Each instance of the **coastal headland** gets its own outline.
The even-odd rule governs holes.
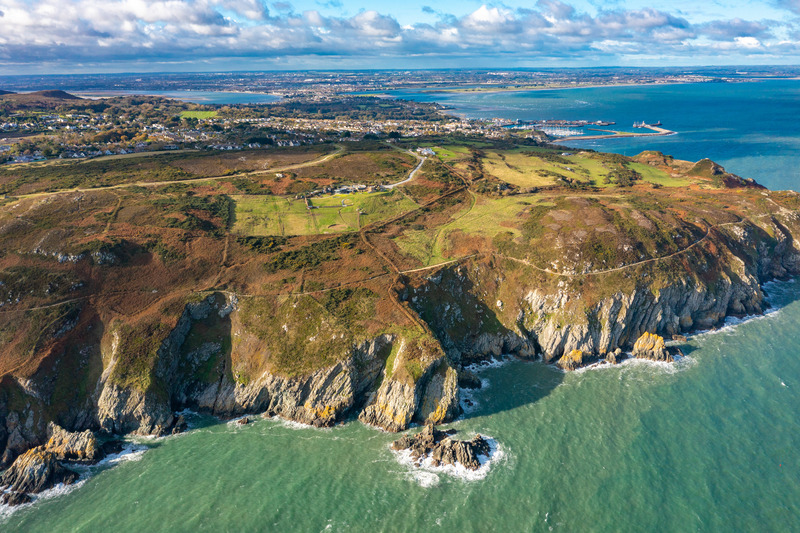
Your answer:
[[[404,137],[399,134],[292,146],[262,143],[237,150],[167,152],[152,155],[9,165],[1,167],[0,246],[0,455],[8,498],[19,503],[55,481],[73,479],[69,465],[100,456],[93,435],[109,441],[126,434],[165,435],[185,429],[185,408],[226,419],[259,413],[324,428],[353,419],[395,433],[416,424],[441,424],[460,416],[462,388],[481,386],[468,365],[505,354],[571,371],[592,364],[616,364],[628,357],[671,362],[685,333],[717,326],[728,316],[760,313],[766,306],[762,283],[800,273],[800,196],[791,192],[773,192],[706,159],[689,163],[652,150],[633,157],[560,147],[512,134],[497,138],[442,133]],[[440,454],[469,456],[448,447]],[[434,108],[414,110],[438,118]],[[398,105],[386,112],[412,112]]]

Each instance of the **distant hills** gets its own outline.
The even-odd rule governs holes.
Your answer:
[[[31,109],[35,108],[52,109],[65,105],[68,102],[84,100],[84,99],[61,90],[44,90],[28,93],[15,93],[8,91],[0,91],[0,106],[4,104],[13,106],[19,109]]]
[[[35,92],[31,93],[28,93],[27,96],[33,96],[51,98],[57,99],[76,100],[81,100],[82,98],[71,94],[61,90],[43,90]]]

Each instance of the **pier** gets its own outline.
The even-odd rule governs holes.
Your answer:
[[[597,131],[608,132],[607,134],[597,135],[584,135],[563,137],[551,142],[551,144],[556,144],[564,141],[577,140],[592,140],[601,139],[641,137],[649,137],[673,135],[678,132],[669,130],[658,125],[645,124],[643,125],[637,125],[636,127],[648,129],[653,133],[624,132],[591,128],[587,128],[591,131]]]

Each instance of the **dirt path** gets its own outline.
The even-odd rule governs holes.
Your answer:
[[[580,273],[567,273],[554,271],[540,267],[526,260],[512,257],[499,253],[494,253],[494,255],[525,265],[545,273],[557,276],[570,277],[578,277],[590,275],[600,275],[623,270],[650,263],[669,259],[679,255],[693,248],[703,242],[710,236],[711,230],[721,227],[739,224],[746,221],[742,219],[735,222],[722,223],[709,226],[704,236],[682,249],[664,256],[657,257],[644,260],[617,267]]]
[[[122,197],[115,192],[111,191],[117,198],[117,202],[114,208],[110,214],[109,219],[104,229],[104,234],[107,234],[110,230],[113,223],[116,219],[119,212],[122,206]]]
[[[337,150],[326,155],[310,161],[286,166],[273,168],[266,170],[243,172],[229,175],[171,180],[167,181],[151,182],[134,182],[101,187],[87,188],[78,188],[64,189],[53,191],[41,192],[15,196],[19,200],[34,198],[39,198],[66,193],[81,192],[89,192],[113,190],[136,186],[139,187],[155,187],[181,183],[197,183],[257,175],[268,173],[276,173],[304,168],[317,165],[325,162],[338,156],[344,151],[344,147],[337,146]]]

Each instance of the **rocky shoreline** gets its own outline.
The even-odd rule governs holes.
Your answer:
[[[78,473],[70,468],[70,465],[83,464],[95,464],[103,458],[105,453],[95,436],[90,430],[79,432],[69,432],[51,422],[48,427],[49,439],[44,445],[32,448],[16,458],[0,477],[0,503],[13,506],[31,502],[32,496],[52,488],[59,484],[69,485],[75,483],[80,477]]]

